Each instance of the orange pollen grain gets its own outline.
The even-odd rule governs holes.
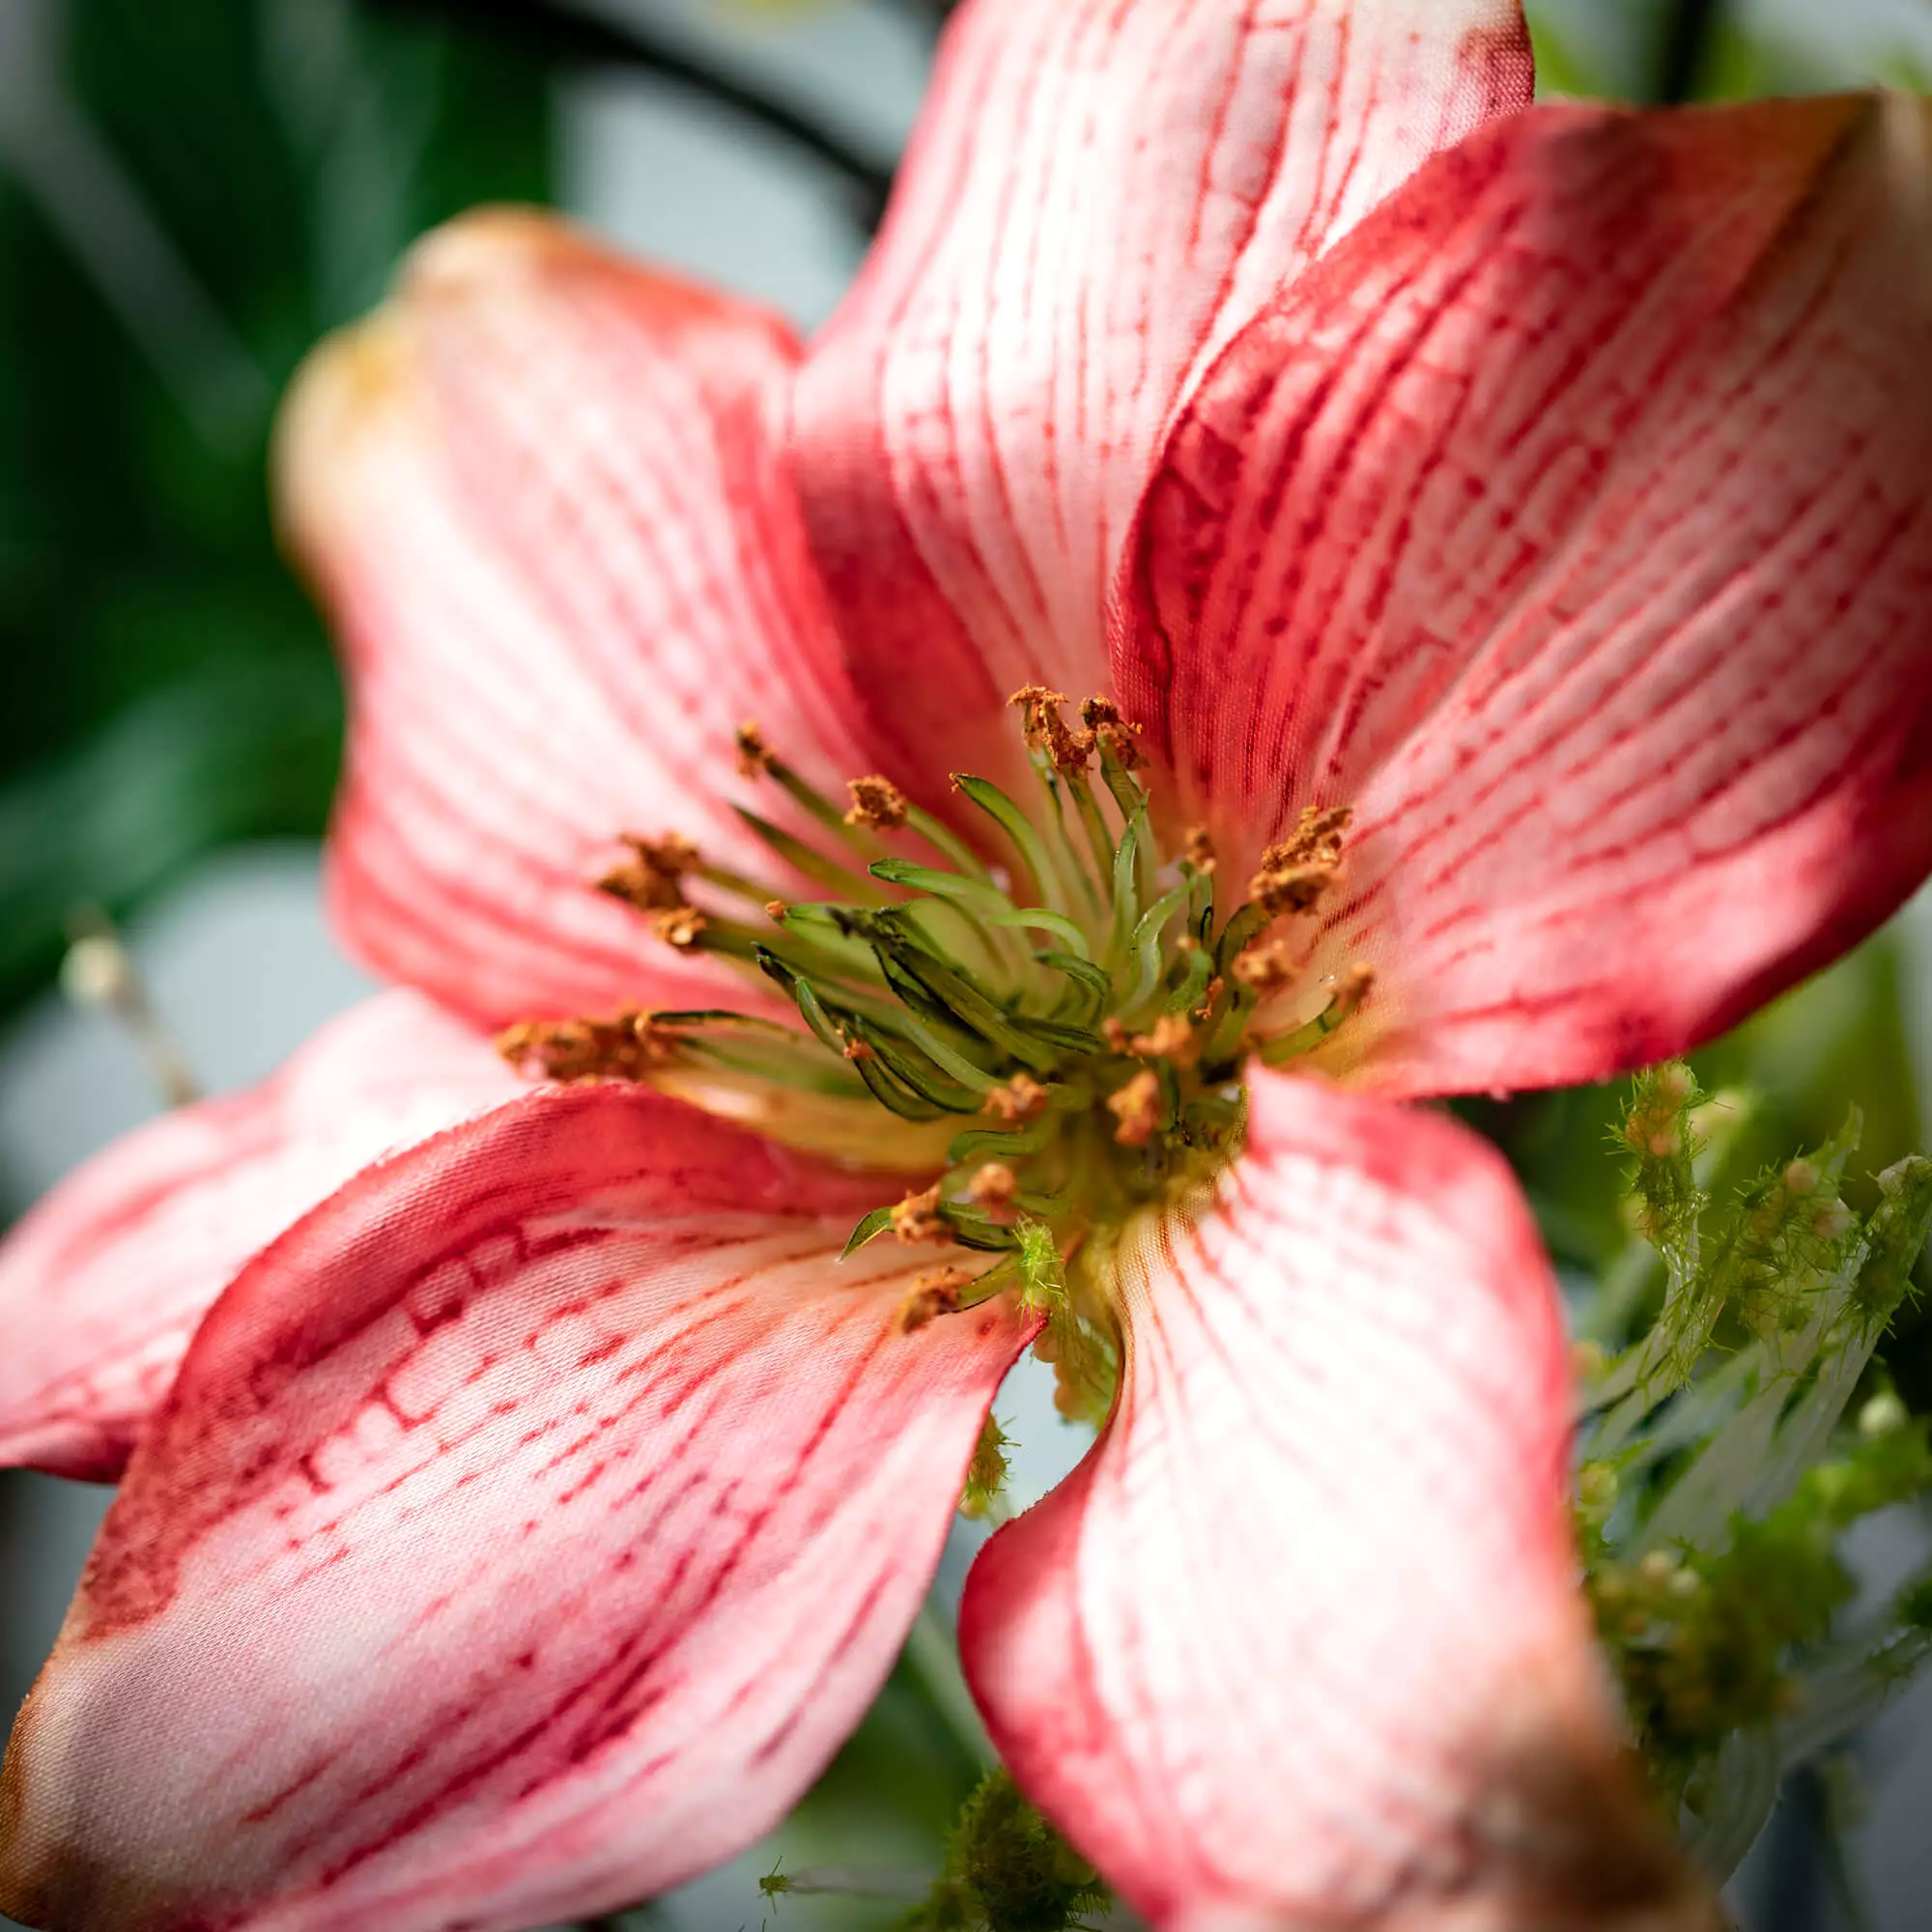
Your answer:
[[[1006,1124],[1012,1125],[1035,1119],[1048,1108],[1050,1097],[1046,1090],[1022,1071],[1005,1085],[993,1088],[987,1095],[986,1110],[998,1115]]]
[[[1239,983],[1262,998],[1289,985],[1301,969],[1287,942],[1276,941],[1270,944],[1251,948],[1237,957],[1232,967],[1234,976]]]
[[[1288,838],[1271,845],[1264,855],[1263,866],[1266,870],[1322,859],[1332,864],[1340,859],[1346,834],[1354,817],[1351,807],[1318,808],[1311,806],[1302,809],[1294,833]]]
[[[1339,877],[1340,864],[1325,858],[1266,867],[1252,878],[1249,890],[1251,898],[1263,906],[1272,917],[1298,915],[1312,910]]]
[[[1161,1110],[1161,1090],[1158,1078],[1151,1069],[1144,1069],[1107,1099],[1107,1107],[1116,1116],[1118,1123],[1114,1137],[1120,1145],[1136,1148],[1145,1146],[1158,1128]]]
[[[1037,684],[1028,684],[1012,695],[1008,703],[1024,708],[1025,729],[1029,742],[1046,750],[1057,769],[1069,776],[1086,771],[1095,741],[1093,731],[1075,732],[1066,725],[1059,708],[1067,701],[1065,695]]]
[[[529,1077],[568,1082],[601,1079],[640,1080],[674,1058],[679,1044],[674,1037],[660,1031],[649,1013],[632,1009],[606,1020],[522,1021],[502,1031],[495,1041],[497,1052],[512,1067]]]
[[[910,810],[910,803],[898,788],[882,776],[873,775],[849,781],[848,788],[854,803],[844,816],[848,825],[868,827],[875,830],[897,830],[906,823]]]
[[[897,1310],[897,1325],[901,1333],[916,1332],[940,1316],[958,1312],[961,1291],[975,1279],[967,1269],[950,1267],[918,1276]]]
[[[1167,1059],[1179,1067],[1191,1066],[1198,1058],[1199,1048],[1192,1027],[1186,1019],[1177,1014],[1167,1014],[1159,1019],[1151,1033],[1134,1037],[1128,1043],[1130,1052],[1140,1059]]]
[[[656,921],[654,929],[657,937],[665,943],[680,950],[688,949],[696,945],[708,925],[703,914],[688,907],[664,912]]]
[[[969,1184],[969,1195],[978,1206],[992,1211],[1002,1210],[1011,1207],[1019,1191],[1018,1178],[1010,1167],[1001,1162],[987,1162],[976,1172]]]
[[[1143,758],[1135,740],[1142,727],[1126,721],[1113,701],[1096,696],[1086,700],[1082,707],[1082,717],[1094,741],[1124,770],[1130,772],[1142,765]]]
[[[739,728],[735,736],[738,774],[745,778],[753,778],[770,769],[774,759],[756,722],[748,720]]]
[[[1186,831],[1183,838],[1183,856],[1196,871],[1210,876],[1216,868],[1217,857],[1211,835],[1205,826],[1195,826]]]
[[[637,834],[623,834],[620,841],[631,849],[633,857],[596,881],[598,890],[642,911],[673,910],[685,904],[681,879],[700,863],[696,847],[673,832],[655,840]]]
[[[950,1229],[936,1214],[941,1196],[940,1186],[935,1185],[920,1193],[909,1193],[890,1212],[895,1235],[902,1242],[908,1244],[936,1239],[950,1239]]]

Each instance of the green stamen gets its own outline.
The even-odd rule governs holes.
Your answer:
[[[952,782],[971,802],[991,816],[1012,841],[1040,897],[1058,901],[1052,909],[1064,913],[1069,910],[1060,890],[1057,868],[1052,866],[1040,838],[1017,806],[1000,788],[973,776],[954,774]]]
[[[1349,1020],[1370,988],[1365,968],[1350,967],[1315,1016],[1265,1040],[1250,1037],[1256,1018],[1308,993],[1268,908],[1242,901],[1221,918],[1213,846],[1203,831],[1172,856],[1162,850],[1127,726],[1110,703],[1090,703],[1085,733],[1068,729],[1050,692],[1023,692],[1030,761],[1043,795],[1027,810],[987,780],[957,774],[953,786],[997,831],[988,845],[1012,856],[1015,884],[955,829],[913,805],[889,776],[854,779],[849,813],[815,792],[748,726],[739,739],[744,769],[770,777],[833,840],[799,836],[742,807],[740,818],[793,876],[816,881],[822,901],[770,894],[756,878],[706,863],[685,839],[631,840],[636,862],[602,883],[651,919],[668,943],[731,960],[769,977],[798,1009],[799,1030],[712,1009],[513,1029],[505,1052],[566,1077],[664,1077],[672,1091],[702,1095],[707,1069],[727,1084],[737,1113],[754,1083],[851,1104],[862,1123],[872,1105],[900,1160],[936,1148],[955,1122],[939,1183],[863,1217],[846,1252],[887,1233],[1000,1257],[976,1276],[950,1265],[917,1280],[900,1318],[906,1330],[1009,1291],[1048,1317],[1041,1352],[1057,1364],[1065,1412],[1097,1421],[1112,1402],[1120,1347],[1108,1255],[1124,1221],[1205,1180],[1239,1145],[1246,1107],[1239,1067],[1249,1054],[1276,1066],[1317,1047]],[[1347,812],[1303,813],[1329,875],[1339,870]],[[684,897],[682,886],[762,905],[773,923],[765,930]],[[825,1128],[823,1108],[798,1128],[865,1159],[864,1126]],[[879,834],[905,831],[922,840],[936,864],[887,853]]]
[[[868,879],[819,853],[815,848],[746,808],[734,805],[733,809],[739,818],[779,856],[798,871],[832,892],[866,904],[884,903],[884,897]]]
[[[1028,908],[992,915],[987,923],[998,927],[1031,929],[1049,932],[1065,941],[1067,950],[1083,961],[1090,957],[1087,931],[1069,917],[1042,908]]]

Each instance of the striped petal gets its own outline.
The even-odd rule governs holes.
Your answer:
[[[61,1183],[23,1219],[0,1251],[0,1462],[101,1481],[117,1478],[207,1309],[248,1259],[369,1162],[500,1102],[521,1087],[485,1040],[414,993],[382,994],[322,1030],[278,1075],[252,1091],[179,1110],[117,1141]]]
[[[106,1522],[55,1653],[17,1723],[6,1765],[0,1908],[53,1932],[161,1932],[213,1923],[263,1932],[493,1932],[589,1915],[671,1886],[756,1837],[788,1807],[863,1712],[895,1657],[928,1581],[990,1397],[1029,1330],[1000,1303],[903,1333],[895,1317],[913,1263],[898,1246],[836,1266],[864,1190],[657,1095],[609,1086],[541,1091],[361,1176],[244,1271],[209,1319]]]
[[[993,1538],[970,1577],[960,1629],[965,1667],[997,1744],[1025,1788],[1153,1926],[1402,1927],[1406,1932],[1624,1924],[1603,1904],[1620,1896],[1632,1928],[1701,1924],[1620,1766],[1566,1526],[1569,1387],[1554,1283],[1515,1183],[1495,1154],[1451,1122],[1308,1082],[1264,1074],[1252,1089],[1248,1146],[1210,1200],[1129,1229],[1113,1264],[1126,1345],[1119,1402],[1104,1435],[1067,1484]]]
[[[1485,132],[1428,168],[1230,350],[1174,434],[1139,536],[1121,687],[1178,770],[1182,805],[1252,846],[1307,802],[1354,804],[1351,891],[1336,907],[1323,964],[1376,967],[1376,1003],[1336,1047],[1385,1091],[1413,1093],[1587,1081],[1693,1045],[1859,939],[1932,868],[1932,110],[1907,101],[1851,98],[1647,117],[1554,106]]]
[[[673,958],[636,913],[588,890],[626,833],[682,832],[719,863],[755,871],[764,853],[730,810],[736,726],[753,717],[796,765],[830,787],[875,765],[839,728],[836,656],[767,427],[797,353],[784,325],[742,304],[624,265],[543,216],[499,213],[469,217],[420,246],[389,309],[317,355],[291,401],[281,445],[281,499],[293,540],[337,624],[351,680],[352,732],[330,850],[332,909],[358,953],[385,975],[422,987],[480,1022],[605,1011],[633,1001],[644,964],[684,983],[672,1005],[706,1005],[721,992],[712,969]]]
[[[1440,146],[1529,99],[1532,62],[1517,0],[970,0],[954,19],[885,231],[851,296],[809,355],[795,402],[794,449],[812,544],[839,610],[861,685],[909,763],[1007,757],[1008,737],[982,729],[1013,688],[1037,676],[1076,696],[1107,686],[1103,611],[1123,539],[1174,405],[1242,323]]]

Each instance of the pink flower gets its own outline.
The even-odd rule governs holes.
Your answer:
[[[1513,0],[971,0],[954,26],[887,232],[841,313],[810,351],[748,307],[622,265],[536,216],[480,216],[428,242],[389,312],[318,359],[291,412],[284,491],[293,536],[342,627],[355,703],[330,894],[362,956],[410,987],[347,1019],[260,1093],[175,1115],[102,1156],[22,1226],[6,1262],[0,1443],[29,1463],[127,1479],[6,1764],[1,1903],[43,1927],[517,1928],[650,1894],[738,1850],[782,1815],[868,1703],[916,1612],[1000,1378],[1042,1326],[1069,1405],[1109,1418],[1076,1475],[992,1539],[969,1581],[960,1642],[986,1722],[1024,1787],[1157,1927],[1697,1924],[1706,1909],[1632,1798],[1567,1540],[1565,1345],[1548,1264],[1503,1167],[1452,1122],[1396,1100],[1602,1077],[1693,1045],[1861,937],[1932,868],[1932,216],[1922,106],[1860,98],[1651,118],[1528,101],[1529,51]],[[900,1202],[900,1233],[953,1232],[980,1249],[880,1238],[837,1261],[855,1221]],[[486,1043],[513,1024],[515,1057],[560,1077],[527,1092]]]

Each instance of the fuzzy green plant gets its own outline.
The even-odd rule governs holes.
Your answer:
[[[1844,1200],[1843,1183],[1861,1135],[1856,1112],[1833,1139],[1738,1184],[1724,1174],[1743,1098],[1704,1096],[1689,1067],[1675,1062],[1638,1077],[1618,1143],[1626,1160],[1628,1218],[1642,1251],[1633,1267],[1611,1270],[1579,1309],[1585,1377],[1577,1504],[1590,1596],[1653,1784],[1705,1865],[1724,1876],[1757,1836],[1786,1773],[1833,1752],[1932,1649],[1932,1576],[1918,1579],[1878,1608],[1861,1608],[1844,1536],[1859,1521],[1932,1492],[1928,1422],[1911,1414],[1875,1367],[1874,1353],[1906,1296],[1932,1220],[1932,1160],[1913,1155],[1877,1176],[1878,1207],[1861,1216]],[[1648,1258],[1650,1321],[1635,1315]]]
[[[902,1932],[1071,1932],[1109,1908],[1110,1896],[1094,1868],[1065,1842],[1018,1791],[1004,1769],[988,1773],[971,1796],[951,1837],[946,1864],[930,1894],[901,1923]]]
[[[1817,1766],[1830,1822],[1848,1810],[1841,1747],[1932,1653],[1932,1566],[1882,1603],[1864,1601],[1846,1548],[1847,1533],[1881,1511],[1932,1496],[1932,1418],[1915,1416],[1882,1371],[1877,1352],[1912,1287],[1932,1224],[1932,1158],[1909,1155],[1853,1193],[1877,1204],[1861,1213],[1845,1198],[1862,1129],[1856,1110],[1832,1138],[1747,1178],[1732,1172],[1755,1108],[1746,1093],[1705,1094],[1689,1065],[1672,1062],[1638,1075],[1616,1134],[1629,1247],[1572,1299],[1581,1385],[1575,1507],[1588,1595],[1653,1788],[1700,1862],[1721,1880],[1755,1840],[1789,1772]],[[996,1769],[965,1803],[939,1876],[899,1932],[1066,1932],[1109,1909],[1098,1876]],[[1077,1306],[1047,1229],[1021,1216],[1014,1252],[998,1265],[1047,1322],[1040,1352],[1059,1370],[1062,1412],[1097,1421],[1110,1403],[1117,1367],[1107,1332]],[[961,1504],[969,1515],[1003,1518],[1007,1435],[989,1418],[973,1460]],[[766,1890],[890,1894],[843,1872],[766,1880]]]

